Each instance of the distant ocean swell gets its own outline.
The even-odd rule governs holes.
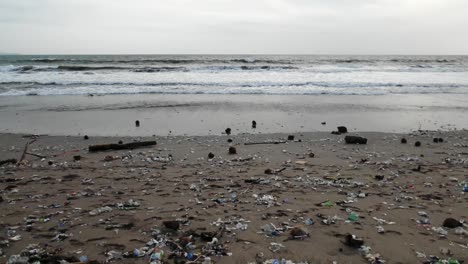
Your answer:
[[[228,64],[234,63],[257,64],[261,63],[268,64],[285,64],[308,63],[311,61],[305,59],[300,59],[296,58],[290,59],[255,59],[251,58],[245,59],[171,59],[124,59],[126,60],[118,59],[112,60],[96,58],[97,59],[85,59],[71,58],[67,59],[59,58],[29,58],[31,59],[18,60],[19,62],[30,63],[79,63],[86,64],[90,63],[133,64],[147,63],[150,64],[198,64],[202,63],[207,64],[219,63]],[[457,59],[450,59],[440,58],[428,59],[422,58],[418,59],[414,58],[400,58],[396,59],[388,58],[360,59],[330,59],[322,58],[314,60],[315,63],[374,63],[383,62],[406,63],[457,63],[461,61]]]
[[[194,71],[199,70],[210,71],[243,70],[290,70],[299,69],[298,67],[286,66],[273,66],[269,65],[253,66],[204,66],[191,69],[187,67],[168,67],[170,66],[162,67],[133,67],[111,66],[83,66],[75,65],[43,66],[14,66],[10,65],[10,66],[3,67],[3,71],[9,71],[23,73],[38,72],[71,71],[75,71],[79,72],[84,71],[88,72],[103,71],[119,71],[142,72],[151,72],[174,71]]]
[[[0,96],[43,95],[86,95],[93,94],[97,95],[112,94],[162,94],[166,93],[171,94],[269,94],[314,95],[323,94],[346,95],[373,95],[418,93],[422,94],[429,93],[468,93],[468,84],[464,85],[450,84],[435,84],[425,83],[406,85],[398,83],[371,83],[367,82],[357,83],[321,82],[275,83],[248,82],[244,83],[192,82],[161,82],[139,83],[117,82],[91,82],[87,83],[75,82],[64,83],[50,82],[46,83],[30,82],[0,82]]]
[[[0,96],[51,95],[159,94],[282,94],[318,95],[322,94],[345,95],[355,94],[360,95],[408,94],[444,93],[468,94],[468,56],[462,56],[285,56],[263,55],[259,56],[227,55],[186,55],[88,55],[32,56],[0,56]]]

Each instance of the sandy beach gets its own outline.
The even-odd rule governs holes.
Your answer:
[[[69,262],[112,263],[149,263],[153,247],[164,251],[163,263],[182,263],[194,260],[221,263],[275,263],[274,259],[283,259],[298,263],[384,263],[436,263],[435,258],[457,260],[461,263],[468,261],[467,216],[467,196],[463,189],[467,182],[468,131],[463,130],[451,131],[422,131],[403,134],[375,132],[360,133],[351,131],[350,135],[359,135],[368,139],[367,145],[351,145],[344,142],[345,134],[333,135],[329,132],[244,134],[200,136],[106,137],[91,136],[87,141],[81,136],[39,136],[28,148],[28,154],[20,164],[5,164],[0,167],[1,191],[1,262],[6,262],[15,255],[31,256],[37,254],[43,264],[65,259]],[[0,160],[21,158],[25,144],[34,139],[20,134],[0,134]],[[155,140],[157,145],[143,148],[89,153],[88,145]],[[229,147],[235,147],[237,154],[228,154]],[[249,143],[269,143],[274,140],[280,144],[244,144]],[[442,142],[434,143],[434,138],[441,138]],[[400,143],[402,138],[407,139],[407,144]],[[194,254],[183,257],[184,252]],[[287,140],[292,134],[295,140]]]
[[[121,264],[468,264],[468,44],[468,0],[422,1],[393,0],[319,1],[289,0],[264,1],[162,0],[119,1],[113,0],[0,0],[0,264]]]

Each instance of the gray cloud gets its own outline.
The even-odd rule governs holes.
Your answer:
[[[0,0],[0,51],[26,53],[222,53],[292,53],[337,54],[468,54],[468,34],[463,33],[468,26],[468,1],[460,0],[233,0],[6,0]]]

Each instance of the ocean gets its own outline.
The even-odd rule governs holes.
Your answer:
[[[0,96],[17,96],[36,95],[40,96],[61,95],[74,95],[141,94],[243,94],[288,95],[374,95],[397,94],[468,94],[468,56],[328,56],[250,55],[18,55],[2,55],[0,59]]]

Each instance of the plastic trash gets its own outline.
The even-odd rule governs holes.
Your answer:
[[[153,252],[150,256],[150,261],[161,261],[164,255],[164,251],[160,249],[156,248],[155,248]]]
[[[263,226],[262,225],[261,229],[266,235],[271,236],[279,236],[280,234],[272,225],[268,224],[267,224]]]
[[[275,253],[279,251],[283,248],[285,248],[285,246],[280,243],[271,242],[270,245],[269,249],[273,252]]]
[[[446,236],[448,235],[448,231],[443,228],[444,227],[432,227],[432,231],[433,231],[437,233],[441,236]]]
[[[7,262],[5,263],[10,264],[28,264],[29,262],[29,258],[27,257],[23,257],[19,255],[11,255]]]
[[[108,206],[103,207],[99,208],[93,210],[88,213],[92,216],[93,216],[101,214],[107,212],[111,212],[112,210],[112,208]]]
[[[88,259],[86,255],[82,255],[82,257],[81,255],[79,259],[81,263],[85,263],[88,262]]]
[[[349,213],[348,218],[348,220],[352,222],[356,222],[358,217],[354,212],[350,212],[352,213]]]

